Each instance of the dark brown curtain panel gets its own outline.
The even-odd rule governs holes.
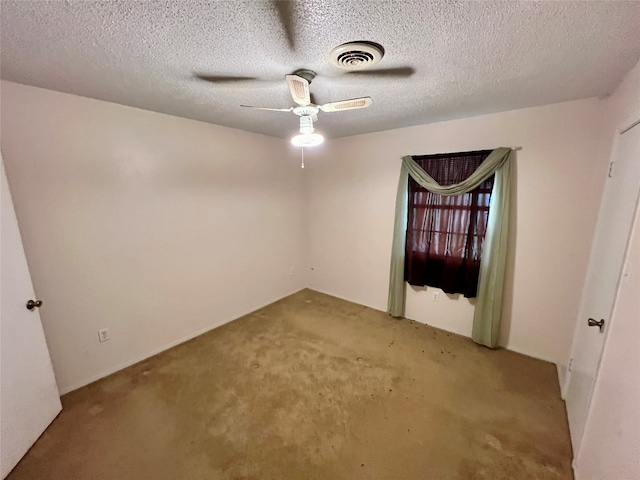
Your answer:
[[[444,196],[429,192],[409,176],[408,213],[405,278],[411,285],[437,287],[448,293],[460,293],[467,297],[476,297],[480,266],[494,176],[491,176],[473,191],[458,196]],[[428,174],[442,186],[460,183],[471,175],[492,151],[482,151],[412,157]]]

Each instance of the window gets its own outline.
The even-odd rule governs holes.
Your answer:
[[[495,176],[491,176],[473,191],[457,196],[444,196],[432,193],[422,187],[409,177],[409,196],[406,252],[405,279],[412,285],[437,287],[448,293],[461,293],[466,297],[475,297],[489,209],[490,199]],[[413,156],[414,160],[433,178],[442,186],[457,184],[469,177],[492,151],[492,150],[422,156]]]

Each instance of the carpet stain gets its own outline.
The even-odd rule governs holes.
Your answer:
[[[64,410],[7,478],[11,479],[268,479],[291,478],[320,479],[571,479],[571,449],[564,405],[561,399],[554,365],[504,350],[491,350],[475,345],[468,339],[408,320],[391,319],[387,314],[309,290],[305,290],[62,397]]]

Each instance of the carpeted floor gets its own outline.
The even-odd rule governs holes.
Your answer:
[[[571,479],[571,450],[564,406],[560,396],[555,365],[503,350],[494,351],[474,345],[471,340],[407,320],[393,320],[387,314],[315,292],[305,290],[63,397],[63,411],[14,470],[8,479],[439,479]]]

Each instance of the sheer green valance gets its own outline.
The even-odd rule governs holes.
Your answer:
[[[477,297],[473,323],[472,338],[475,342],[494,348],[497,344],[501,317],[507,250],[507,240],[509,217],[511,181],[511,148],[498,148],[489,155],[470,177],[457,185],[441,186],[416,163],[410,155],[403,158],[396,200],[396,209],[391,260],[388,306],[388,312],[395,317],[404,316],[405,290],[405,256],[408,200],[408,174],[423,188],[441,195],[459,195],[473,190],[489,177],[495,173],[495,181],[491,197],[488,222],[480,268]]]

